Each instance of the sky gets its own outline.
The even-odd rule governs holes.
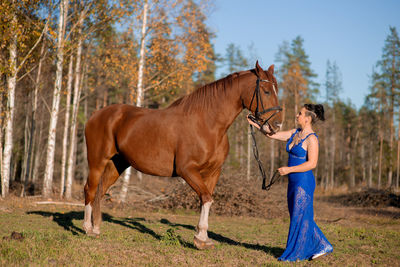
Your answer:
[[[285,41],[290,42],[300,35],[304,40],[303,46],[311,64],[311,69],[319,76],[314,80],[321,84],[319,100],[323,101],[325,97],[325,90],[324,86],[327,61],[335,62],[341,72],[343,90],[339,97],[345,101],[349,100],[356,108],[360,108],[364,103],[365,97],[368,93],[370,84],[370,76],[375,65],[381,58],[385,40],[390,33],[389,26],[396,27],[397,33],[400,34],[400,0],[266,0],[214,0],[206,24],[217,35],[213,40],[215,52],[223,56],[229,43],[235,43],[247,56],[256,55],[262,67],[266,70],[270,64],[279,64],[274,61],[280,45]],[[219,68],[217,72],[218,79],[225,71]]]

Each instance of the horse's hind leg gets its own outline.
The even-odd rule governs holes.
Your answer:
[[[100,178],[94,191],[95,193],[90,196],[92,201],[86,200],[91,202],[86,203],[85,210],[85,220],[84,227],[86,232],[91,235],[100,235],[101,214],[100,203],[101,199],[107,191],[111,185],[113,185],[120,175],[129,165],[119,154],[116,154],[108,161]],[[90,232],[85,229],[85,224],[88,220],[90,223],[89,211],[87,217],[86,212],[86,207],[93,208],[93,227]],[[86,185],[85,187],[85,194],[86,192]]]
[[[95,196],[100,179],[101,176],[104,170],[106,163],[102,162],[103,163],[96,166],[97,167],[90,166],[88,178],[84,188],[85,199],[85,203],[84,220],[83,227],[84,231],[88,234],[91,234],[93,229],[92,222],[92,216],[93,204]]]

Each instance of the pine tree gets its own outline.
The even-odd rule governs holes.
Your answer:
[[[377,114],[378,121],[377,125],[379,130],[378,134],[379,138],[378,153],[378,179],[377,184],[378,190],[381,186],[382,179],[383,159],[383,148],[384,144],[385,130],[388,128],[384,126],[387,122],[388,113],[384,111],[388,110],[388,106],[389,104],[387,92],[385,89],[384,84],[381,79],[381,76],[373,69],[371,77],[371,82],[370,93],[367,97],[368,107],[375,110]]]
[[[327,104],[331,106],[332,113],[329,124],[332,126],[327,128],[332,129],[330,130],[327,129],[325,139],[327,141],[327,145],[325,146],[326,160],[327,168],[329,168],[329,172],[325,174],[326,176],[326,181],[325,186],[333,187],[335,182],[334,180],[335,176],[335,172],[336,144],[336,132],[337,134],[336,125],[336,106],[339,100],[339,95],[342,90],[342,84],[341,75],[338,67],[334,61],[333,65],[328,59],[325,81],[326,97]]]
[[[381,74],[380,77],[382,86],[384,87],[387,93],[389,100],[389,120],[390,125],[389,148],[389,165],[387,185],[388,187],[392,187],[393,163],[394,141],[394,119],[395,105],[399,103],[400,95],[400,40],[395,27],[390,27],[390,33],[385,42],[383,49],[382,59],[377,63],[381,70]]]
[[[231,164],[237,167],[241,165],[243,158],[243,145],[244,135],[247,134],[248,136],[247,130],[245,133],[244,129],[247,129],[247,123],[243,125],[244,119],[240,119],[235,121],[228,131],[228,135],[231,144],[233,144],[232,148],[230,152],[230,159]],[[224,61],[227,67],[227,70],[229,74],[247,69],[249,64],[247,59],[242,51],[239,47],[232,43],[230,43],[226,49]]]

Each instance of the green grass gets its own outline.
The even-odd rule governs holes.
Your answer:
[[[82,230],[83,210],[76,208],[26,205],[7,212],[0,211],[0,265],[5,266],[56,266],[65,265],[88,266],[101,265],[112,266],[116,265],[155,266],[284,266],[289,264],[276,261],[285,247],[289,222],[287,218],[280,218],[268,220],[259,218],[210,216],[209,237],[215,240],[216,246],[214,250],[200,251],[194,248],[193,241],[194,227],[199,219],[197,213],[180,211],[173,213],[169,211],[151,212],[137,212],[128,208],[115,210],[103,209],[102,235],[98,238],[87,237]],[[374,218],[374,223],[356,224],[325,223],[317,222],[323,232],[334,246],[334,253],[315,262],[301,262],[296,265],[335,266],[368,266],[373,265],[400,266],[400,241],[399,220],[384,218],[378,220]],[[23,241],[7,239],[13,231],[22,233],[24,237]]]

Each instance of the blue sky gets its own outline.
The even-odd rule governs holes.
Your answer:
[[[290,42],[300,35],[304,40],[304,47],[311,63],[311,68],[318,74],[317,83],[324,84],[327,60],[335,61],[342,75],[343,91],[340,96],[343,100],[349,99],[357,108],[361,107],[368,92],[370,81],[369,77],[376,62],[381,58],[384,42],[389,33],[389,26],[394,26],[400,35],[400,0],[301,0],[274,0],[215,0],[207,22],[210,29],[215,32],[216,37],[213,41],[216,53],[224,55],[229,42],[238,45],[248,56],[255,54],[264,68],[274,63],[275,56],[280,45],[285,41]],[[325,96],[325,91],[322,85],[320,99]],[[221,69],[216,74],[220,75],[225,71]],[[249,50],[250,44],[254,47],[254,51]]]

